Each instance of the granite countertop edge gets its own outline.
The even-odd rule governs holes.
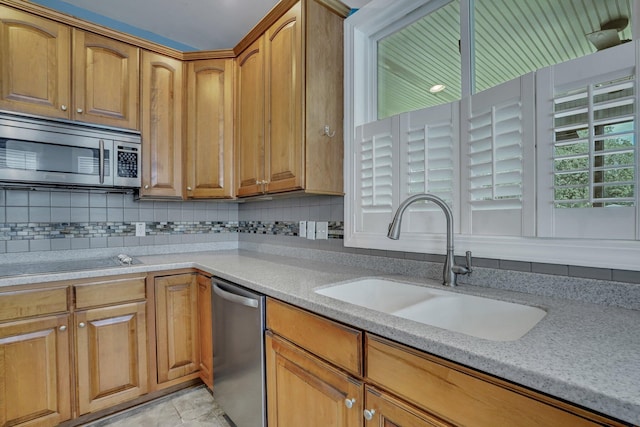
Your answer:
[[[437,282],[407,276],[387,275],[367,269],[240,250],[206,252],[153,255],[137,257],[143,263],[124,267],[0,278],[0,287],[115,275],[167,271],[184,268],[196,268],[259,292],[366,331],[433,354],[633,424],[640,426],[640,334],[635,333],[640,325],[640,311],[468,285],[457,286],[453,291],[542,307],[548,314],[530,331],[518,340],[502,342],[486,340],[426,325],[332,299],[314,292],[317,288],[365,277],[384,277],[440,288]]]

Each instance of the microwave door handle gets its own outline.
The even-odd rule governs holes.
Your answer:
[[[101,138],[99,141],[99,180],[100,184],[104,184],[104,174],[105,176],[104,165],[105,158],[104,149],[104,142]]]

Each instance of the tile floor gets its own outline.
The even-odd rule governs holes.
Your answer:
[[[224,413],[220,407],[216,405],[211,394],[202,386],[179,391],[156,400],[120,413],[86,424],[87,427],[180,427],[231,427],[224,417]]]

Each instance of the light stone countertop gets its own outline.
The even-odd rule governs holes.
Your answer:
[[[315,293],[314,289],[336,283],[367,277],[385,277],[440,288],[440,283],[405,276],[383,275],[376,271],[361,268],[240,250],[221,251],[154,255],[136,257],[143,263],[132,266],[41,275],[19,276],[0,279],[0,287],[20,284],[95,277],[99,276],[195,267],[257,291],[353,326],[577,404],[633,424],[640,425],[640,311],[468,285],[460,285],[452,291],[541,307],[548,313],[532,330],[516,341],[499,342],[482,339],[433,327],[332,299]]]

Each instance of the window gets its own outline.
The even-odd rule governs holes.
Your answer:
[[[392,25],[376,33],[377,50],[375,91],[377,102],[377,115],[367,120],[380,119],[404,112],[455,101],[474,93],[478,93],[544,67],[587,55],[599,49],[629,41],[632,37],[632,0],[430,0],[423,2],[427,7],[414,6],[414,11],[408,14],[410,23],[398,29]]]
[[[459,13],[459,0],[456,0],[432,12],[410,25],[378,41],[377,51],[378,63],[377,82],[378,118],[383,118],[405,112],[459,100],[461,96],[460,76],[461,72],[461,63],[459,51],[460,32]]]
[[[380,105],[375,94],[379,41],[399,30],[398,21],[405,26],[420,20],[429,4],[433,13],[453,4],[444,0],[375,0],[375,8],[364,8],[346,20],[345,45],[345,126],[352,131],[345,132],[345,246],[430,253],[445,253],[440,211],[429,209],[429,204],[413,205],[407,213],[400,241],[386,240],[387,226],[401,200],[418,192],[435,192],[448,200],[455,216],[457,256],[469,249],[478,257],[635,270],[640,270],[640,195],[640,153],[637,149],[638,127],[638,42],[622,42],[630,36],[630,26],[603,29],[615,33],[618,46],[597,49],[584,35],[604,28],[630,5],[630,1],[581,1],[587,14],[597,27],[579,17],[561,29],[580,36],[590,54],[524,73],[520,67],[515,78],[507,74],[486,83],[487,87],[475,93],[461,80],[461,100],[404,112],[377,121]],[[472,69],[469,27],[473,0],[460,0],[461,75]],[[541,8],[557,14],[549,0],[511,1],[509,6]],[[553,4],[568,13],[573,0],[553,0]],[[475,6],[487,6],[489,0],[475,0]],[[557,51],[568,47],[559,42],[551,48]],[[528,55],[525,47],[516,49],[518,55]],[[499,60],[494,59],[494,70],[500,68]],[[368,160],[377,157],[378,168]]]
[[[587,34],[600,30],[603,24],[614,22],[617,18],[626,17],[628,21],[620,21],[624,27],[613,38],[618,41],[631,39],[632,0],[473,0],[474,44],[475,92],[479,92],[544,67],[587,55],[596,51],[597,47],[589,41]]]

